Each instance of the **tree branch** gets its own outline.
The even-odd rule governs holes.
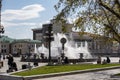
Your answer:
[[[116,36],[116,38],[113,39],[117,40],[120,43],[120,35],[110,25],[106,24],[103,25],[111,29],[110,29],[112,33],[115,34],[113,35],[114,37]],[[115,36],[114,36],[115,35]]]
[[[99,0],[99,5],[100,5],[109,11],[113,14],[118,18],[120,19],[120,15],[110,8],[106,5],[104,4],[103,3],[101,0]]]
[[[116,0],[115,1],[115,2],[119,7],[120,9],[120,1]]]
[[[120,1],[116,0],[115,0],[115,4],[116,4],[119,11],[120,14]]]

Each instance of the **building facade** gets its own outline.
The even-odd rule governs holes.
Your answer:
[[[45,30],[46,32],[48,25],[47,27],[45,23],[44,25],[43,23],[42,28],[40,28],[32,29],[33,33],[33,40],[39,40],[43,42],[44,42],[44,38]],[[63,26],[61,22],[57,23],[53,20],[51,20],[52,26],[52,30],[54,34],[61,33],[63,33]],[[72,30],[73,24],[66,23],[65,25],[64,23],[65,29],[64,27],[65,31],[65,34],[69,34]]]
[[[88,48],[90,52],[91,53],[95,54],[99,54],[104,55],[104,54],[108,55],[114,53],[113,55],[120,54],[120,43],[116,43],[112,40],[113,41],[107,41],[109,42],[105,41],[111,38],[103,36],[90,33],[84,32],[73,32],[72,29],[73,25],[71,24],[66,24],[66,32],[63,34],[67,34],[66,35],[69,40],[72,40],[79,46],[83,45],[84,47],[86,41],[88,44]],[[43,44],[45,42],[47,41],[44,40],[44,36],[43,33],[44,35],[43,27],[46,27],[44,26],[41,27],[43,28],[33,29],[33,39],[36,40],[41,40]],[[62,33],[62,23],[55,23],[54,20],[51,22],[53,25],[53,32],[54,34],[58,33]]]
[[[37,29],[32,29],[33,33],[33,40],[38,40],[42,41],[43,37],[43,33],[42,35],[43,29],[41,28],[35,28]]]
[[[91,33],[83,32],[85,33],[77,32],[67,32],[69,33],[65,33],[67,37],[69,40],[73,40],[75,43],[76,44],[77,42],[78,47],[81,46],[85,47],[83,46],[85,46],[85,42],[87,42],[89,51],[90,53],[100,55],[107,55],[114,54],[112,55],[116,54],[115,55],[120,53],[120,44],[118,43],[116,43],[117,45],[115,48],[115,43],[113,41],[111,41],[107,42],[106,39],[110,39],[109,38],[98,35],[96,35]],[[42,31],[40,33],[42,36]],[[40,38],[43,39],[43,36]],[[97,38],[94,37],[97,36]],[[33,32],[34,34],[34,31]]]
[[[0,39],[0,54],[21,54],[19,55],[29,53],[34,53],[35,45],[36,43],[36,47],[42,46],[41,45],[41,41],[37,40],[25,39],[13,39],[6,36],[2,36]]]
[[[85,33],[77,32],[73,32],[71,33],[72,39],[79,45],[77,46],[81,46],[81,42],[84,48],[85,42],[85,40],[88,44],[88,48],[90,52],[91,53],[99,55],[114,55],[112,56],[117,55],[119,55],[120,53],[120,45],[117,41],[116,43],[112,40],[110,40],[110,38],[98,35],[90,33],[84,32]],[[108,40],[109,38],[109,41],[106,41],[106,38]]]

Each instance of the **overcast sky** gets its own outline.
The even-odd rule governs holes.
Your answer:
[[[40,28],[42,24],[47,22],[54,17],[57,13],[54,8],[54,6],[57,2],[59,0],[3,0],[2,3],[2,24],[5,28],[5,33],[3,34],[12,38],[21,39],[31,38],[32,40],[32,30],[30,29],[36,28]]]

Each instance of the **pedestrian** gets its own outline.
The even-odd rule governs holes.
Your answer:
[[[41,55],[40,54],[42,61],[44,58],[44,54],[42,52]]]
[[[0,60],[1,62],[1,57],[2,57],[0,52]]]
[[[14,60],[12,55],[10,53],[7,58],[8,59],[8,63],[9,67],[11,67]]]
[[[106,62],[109,63],[111,62],[109,57],[105,57],[107,58]]]
[[[62,64],[62,60],[61,57],[58,57],[58,64]]]
[[[64,62],[66,64],[68,64],[69,63],[68,58],[69,57],[65,57]]]
[[[35,67],[38,66],[38,62],[35,62],[33,63]]]
[[[30,71],[32,67],[30,62],[29,61],[27,67]]]
[[[119,64],[120,62],[120,57],[119,59]]]
[[[17,66],[16,62],[13,62],[12,65],[12,69],[16,71],[18,70],[17,67]]]
[[[99,55],[97,62],[97,64],[101,64],[101,57]]]
[[[107,61],[104,59],[102,62],[102,64],[107,64]]]

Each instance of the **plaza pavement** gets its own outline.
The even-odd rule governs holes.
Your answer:
[[[8,59],[3,60],[2,58],[1,61],[3,61],[3,67],[0,68],[0,74],[6,74],[6,72],[8,69],[8,63],[7,65]],[[22,70],[22,65],[24,64],[28,64],[28,62],[21,62],[19,57],[14,57],[14,62],[16,62],[18,70]],[[40,63],[37,65],[42,66],[46,65],[46,63]],[[31,63],[30,61],[31,65],[32,67],[33,65],[32,61]]]

